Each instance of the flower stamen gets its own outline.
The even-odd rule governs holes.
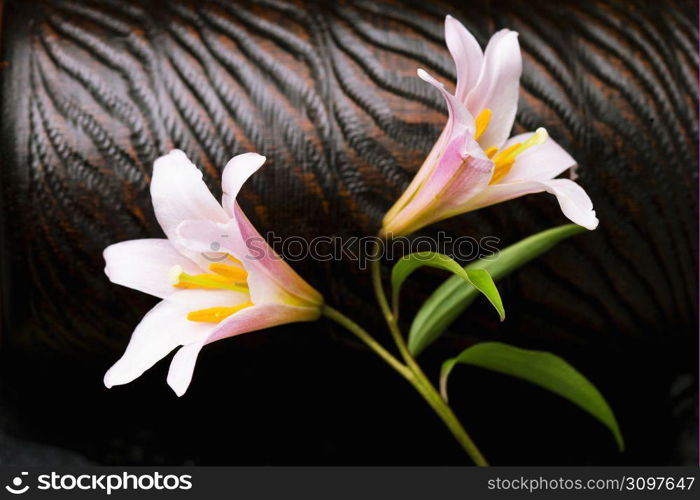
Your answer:
[[[241,282],[245,283],[247,279],[248,273],[243,269],[239,267],[225,264],[217,263],[213,263],[209,265],[209,270],[223,277],[237,282]]]
[[[491,118],[493,112],[488,108],[484,108],[478,115],[475,120],[475,140],[478,140],[482,134],[487,128]]]
[[[541,127],[540,126],[530,138],[521,144],[517,145],[520,146],[508,154],[514,158],[526,150],[534,146],[539,145],[545,142],[549,138],[548,133],[545,128]]]
[[[230,254],[227,254],[227,258],[239,266],[243,267],[242,266],[242,262]]]
[[[214,274],[204,273],[195,275],[191,275],[184,272],[181,266],[175,265],[169,271],[169,278],[173,286],[177,288],[184,288],[221,289],[248,293],[249,289],[246,282],[247,274],[244,270],[238,270],[232,266],[227,266],[237,271],[228,271],[229,275]]]
[[[223,306],[221,307],[214,307],[190,312],[186,315],[188,320],[196,322],[203,322],[218,323],[226,318],[243,309],[253,305],[250,301],[239,305],[227,307]]]
[[[528,149],[532,147],[543,143],[547,140],[548,136],[546,129],[539,127],[531,137],[522,143],[516,143],[501,151],[494,155],[493,148],[489,148],[486,152],[487,156],[493,159],[494,163],[494,172],[489,184],[494,184],[500,182],[510,171],[514,163],[517,156]]]

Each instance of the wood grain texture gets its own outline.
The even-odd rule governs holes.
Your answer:
[[[598,231],[575,238],[503,283],[502,291],[509,317],[500,327],[487,307],[475,305],[467,332],[460,322],[440,345],[426,352],[426,363],[436,363],[478,338],[498,338],[564,353],[597,375],[605,379],[616,356],[640,355],[629,367],[635,374],[657,355],[663,393],[678,376],[696,371],[698,244],[697,6],[692,2],[557,1],[408,2],[390,1],[288,2],[283,0],[233,1],[83,1],[7,2],[3,29],[2,164],[2,341],[5,349],[107,359],[122,350],[134,326],[152,300],[108,283],[103,274],[102,250],[112,242],[162,235],[151,210],[148,189],[153,159],[174,147],[183,149],[204,172],[206,182],[218,196],[221,169],[232,155],[254,150],[268,157],[267,165],[244,187],[240,202],[260,231],[284,236],[352,235],[375,234],[384,213],[408,184],[442,128],[446,114],[440,95],[414,75],[419,66],[452,83],[455,69],[444,46],[442,20],[447,12],[462,20],[482,44],[501,26],[519,31],[524,64],[516,133],[542,126],[579,161],[579,181],[591,195],[601,222]],[[452,219],[424,232],[499,236],[503,245],[565,221],[554,199],[542,194]],[[293,264],[334,305],[356,311],[367,326],[381,327],[370,298],[367,277],[352,261],[321,263],[306,261]],[[442,276],[428,273],[407,283],[407,297],[424,298]]]

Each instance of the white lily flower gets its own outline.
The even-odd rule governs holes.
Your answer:
[[[242,185],[266,161],[263,156],[253,153],[238,155],[227,164],[222,176],[223,198],[220,205],[203,182],[201,173],[182,151],[174,150],[155,161],[151,186],[151,193],[155,214],[167,238],[132,240],[109,246],[104,252],[106,274],[111,281],[164,299],[147,313],[136,328],[124,354],[106,373],[103,381],[107,387],[131,382],[174,349],[180,347],[172,359],[167,381],[178,396],[184,394],[190,383],[198,354],[204,345],[224,338],[291,322],[316,320],[319,316],[323,298],[270,248],[248,220],[235,200]]]
[[[458,69],[455,96],[448,92],[443,85],[423,70],[417,70],[420,77],[440,90],[447,102],[449,117],[445,128],[412,182],[383,219],[382,234],[407,235],[433,222],[532,193],[547,192],[555,195],[565,216],[575,223],[592,230],[599,225],[592,202],[582,187],[572,180],[555,177],[576,165],[576,161],[552,139],[543,128],[508,139],[516,115],[522,60],[516,32],[505,29],[494,34],[483,53],[475,37],[458,21],[448,15],[445,22],[446,43]]]

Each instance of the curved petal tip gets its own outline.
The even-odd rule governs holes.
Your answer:
[[[435,86],[440,88],[444,88],[444,84],[436,79],[426,71],[421,68],[417,68],[417,75],[423,80]]]

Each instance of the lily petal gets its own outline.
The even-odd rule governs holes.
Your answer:
[[[437,166],[440,158],[448,144],[456,138],[465,134],[473,135],[475,130],[474,120],[463,104],[454,96],[445,89],[443,84],[422,69],[418,69],[418,76],[425,81],[436,87],[442,94],[445,99],[448,111],[448,121],[436,142],[420,168],[409,185],[399,198],[385,215],[383,219],[383,227],[391,226],[391,221],[409,202]]]
[[[224,210],[208,189],[202,178],[202,173],[187,157],[183,151],[173,150],[168,154],[159,158],[155,161],[150,190],[156,217],[167,237],[180,252],[185,250],[178,247],[176,239],[176,228],[183,220],[211,220],[219,222],[226,222],[229,218]],[[187,257],[196,262],[202,267],[206,267],[207,261],[200,255],[184,252]]]
[[[568,218],[573,222],[582,226],[590,230],[594,230],[598,226],[599,222],[593,209],[593,204],[589,196],[581,186],[572,180],[566,179],[555,179],[543,182],[546,191],[556,196],[563,213]]]
[[[187,313],[194,310],[220,306],[231,306],[245,302],[246,298],[242,294],[220,290],[183,290],[177,292],[160,302],[146,314],[134,331],[124,354],[105,374],[104,382],[107,387],[129,383],[138,377],[178,346],[200,341],[207,338],[217,325],[212,323],[193,322],[186,319]]]
[[[488,107],[491,111],[491,118],[488,126],[479,139],[484,150],[493,147],[500,148],[508,137],[512,128],[516,113],[519,94],[519,82],[522,71],[522,58],[516,32],[505,29],[499,31],[492,36],[485,50],[482,69],[477,83],[467,97],[466,106],[469,112],[475,116]]]
[[[448,135],[448,142],[458,135],[462,135],[466,130],[472,136],[475,131],[475,125],[473,117],[463,103],[448,91],[445,89],[444,84],[440,82],[423,69],[418,69],[417,72],[419,77],[439,90],[445,99],[448,111],[448,121],[446,127]]]
[[[256,153],[245,153],[233,157],[227,164],[224,169],[222,176],[222,186],[223,192],[222,205],[227,214],[231,217],[233,216],[233,206],[237,196],[242,186],[250,176],[258,170],[266,161],[265,157]]]
[[[276,281],[285,291],[304,301],[314,304],[322,304],[322,296],[293,270],[290,265],[279,256],[265,241],[242,211],[239,205],[235,203],[234,210],[234,217],[237,222],[243,242],[247,248],[250,260],[255,259],[255,264],[267,274],[268,280]],[[258,249],[266,246],[266,251],[259,251],[257,256],[253,253],[255,249],[251,244],[255,241],[259,242]]]
[[[288,323],[302,321],[311,321],[317,319],[320,313],[318,308],[309,308],[289,306],[280,304],[259,304],[243,309],[221,322],[209,334],[206,338],[181,348],[172,359],[167,380],[170,386],[178,396],[182,396],[186,391],[191,381],[199,352],[204,345],[224,338],[268,328]]]
[[[181,266],[185,272],[192,274],[201,272],[199,266],[184,256],[166,239],[142,239],[126,241],[111,245],[104,250],[103,255],[106,263],[105,274],[114,283],[134,289],[163,299],[177,291],[169,280],[168,271],[175,265]]]
[[[455,95],[458,100],[464,103],[470,90],[476,85],[483,62],[483,53],[479,44],[472,34],[458,20],[447,14],[445,21],[445,38],[448,49],[454,60],[457,72],[457,83]]]
[[[474,210],[529,194],[546,191],[556,196],[561,209],[565,216],[573,222],[590,230],[595,229],[599,222],[594,211],[592,202],[583,188],[576,183],[568,179],[553,179],[544,181],[519,181],[489,185],[479,194],[462,206],[461,212]]]
[[[460,204],[483,190],[488,184],[492,177],[494,164],[484,153],[475,140],[470,136],[458,139],[449,145],[444,154],[439,168],[436,173],[449,178],[449,182],[445,184],[438,196],[446,201],[448,205]],[[452,172],[448,165],[458,165],[457,169]],[[444,161],[444,172],[442,167]]]
[[[243,243],[238,222],[233,218],[229,223],[224,224],[207,221],[185,221],[179,226],[178,233],[180,243],[191,252],[205,252],[210,241],[217,241],[220,245],[220,251],[228,253],[239,260],[248,274],[247,283],[250,290],[251,298],[253,304],[280,301],[290,298],[276,280],[269,280],[268,275],[259,264],[259,260],[266,254],[272,251],[266,241],[261,237],[250,241],[247,245]],[[220,238],[223,234],[226,238]]]
[[[518,155],[511,169],[500,182],[507,183],[519,180],[532,180],[545,181],[556,177],[566,170],[575,166],[577,161],[550,137],[545,142],[526,150]],[[511,138],[502,146],[505,149],[516,143],[523,143],[532,136],[534,132],[528,132]]]
[[[409,205],[422,206],[433,201],[436,197],[447,198],[454,196],[465,196],[469,197],[482,189],[491,179],[493,163],[484,154],[478,144],[468,133],[453,140],[445,150],[437,167],[416,195]]]
[[[251,332],[293,322],[310,321],[318,319],[320,315],[320,307],[303,307],[276,303],[274,304],[256,304],[240,311],[222,321],[208,336],[205,343],[209,343],[244,333]]]
[[[300,301],[316,304],[322,303],[322,296],[309,285],[281,258],[274,251],[252,225],[235,202],[234,207],[234,218],[225,225],[208,221],[184,221],[178,229],[179,240],[183,246],[194,252],[206,250],[211,241],[220,241],[221,250],[230,253],[241,261],[248,274],[247,280],[252,300],[255,304],[274,302]],[[220,238],[223,233],[227,238]]]
[[[191,382],[198,355],[205,343],[204,341],[199,341],[194,343],[182,346],[175,354],[172,359],[167,376],[167,384],[171,387],[178,397],[183,396],[188,388]]]
[[[486,157],[476,141],[468,133],[453,140],[445,150],[437,167],[411,201],[385,227],[385,232],[395,235],[407,235],[420,228],[449,216],[454,207],[483,190],[488,185],[493,173],[493,162]]]

